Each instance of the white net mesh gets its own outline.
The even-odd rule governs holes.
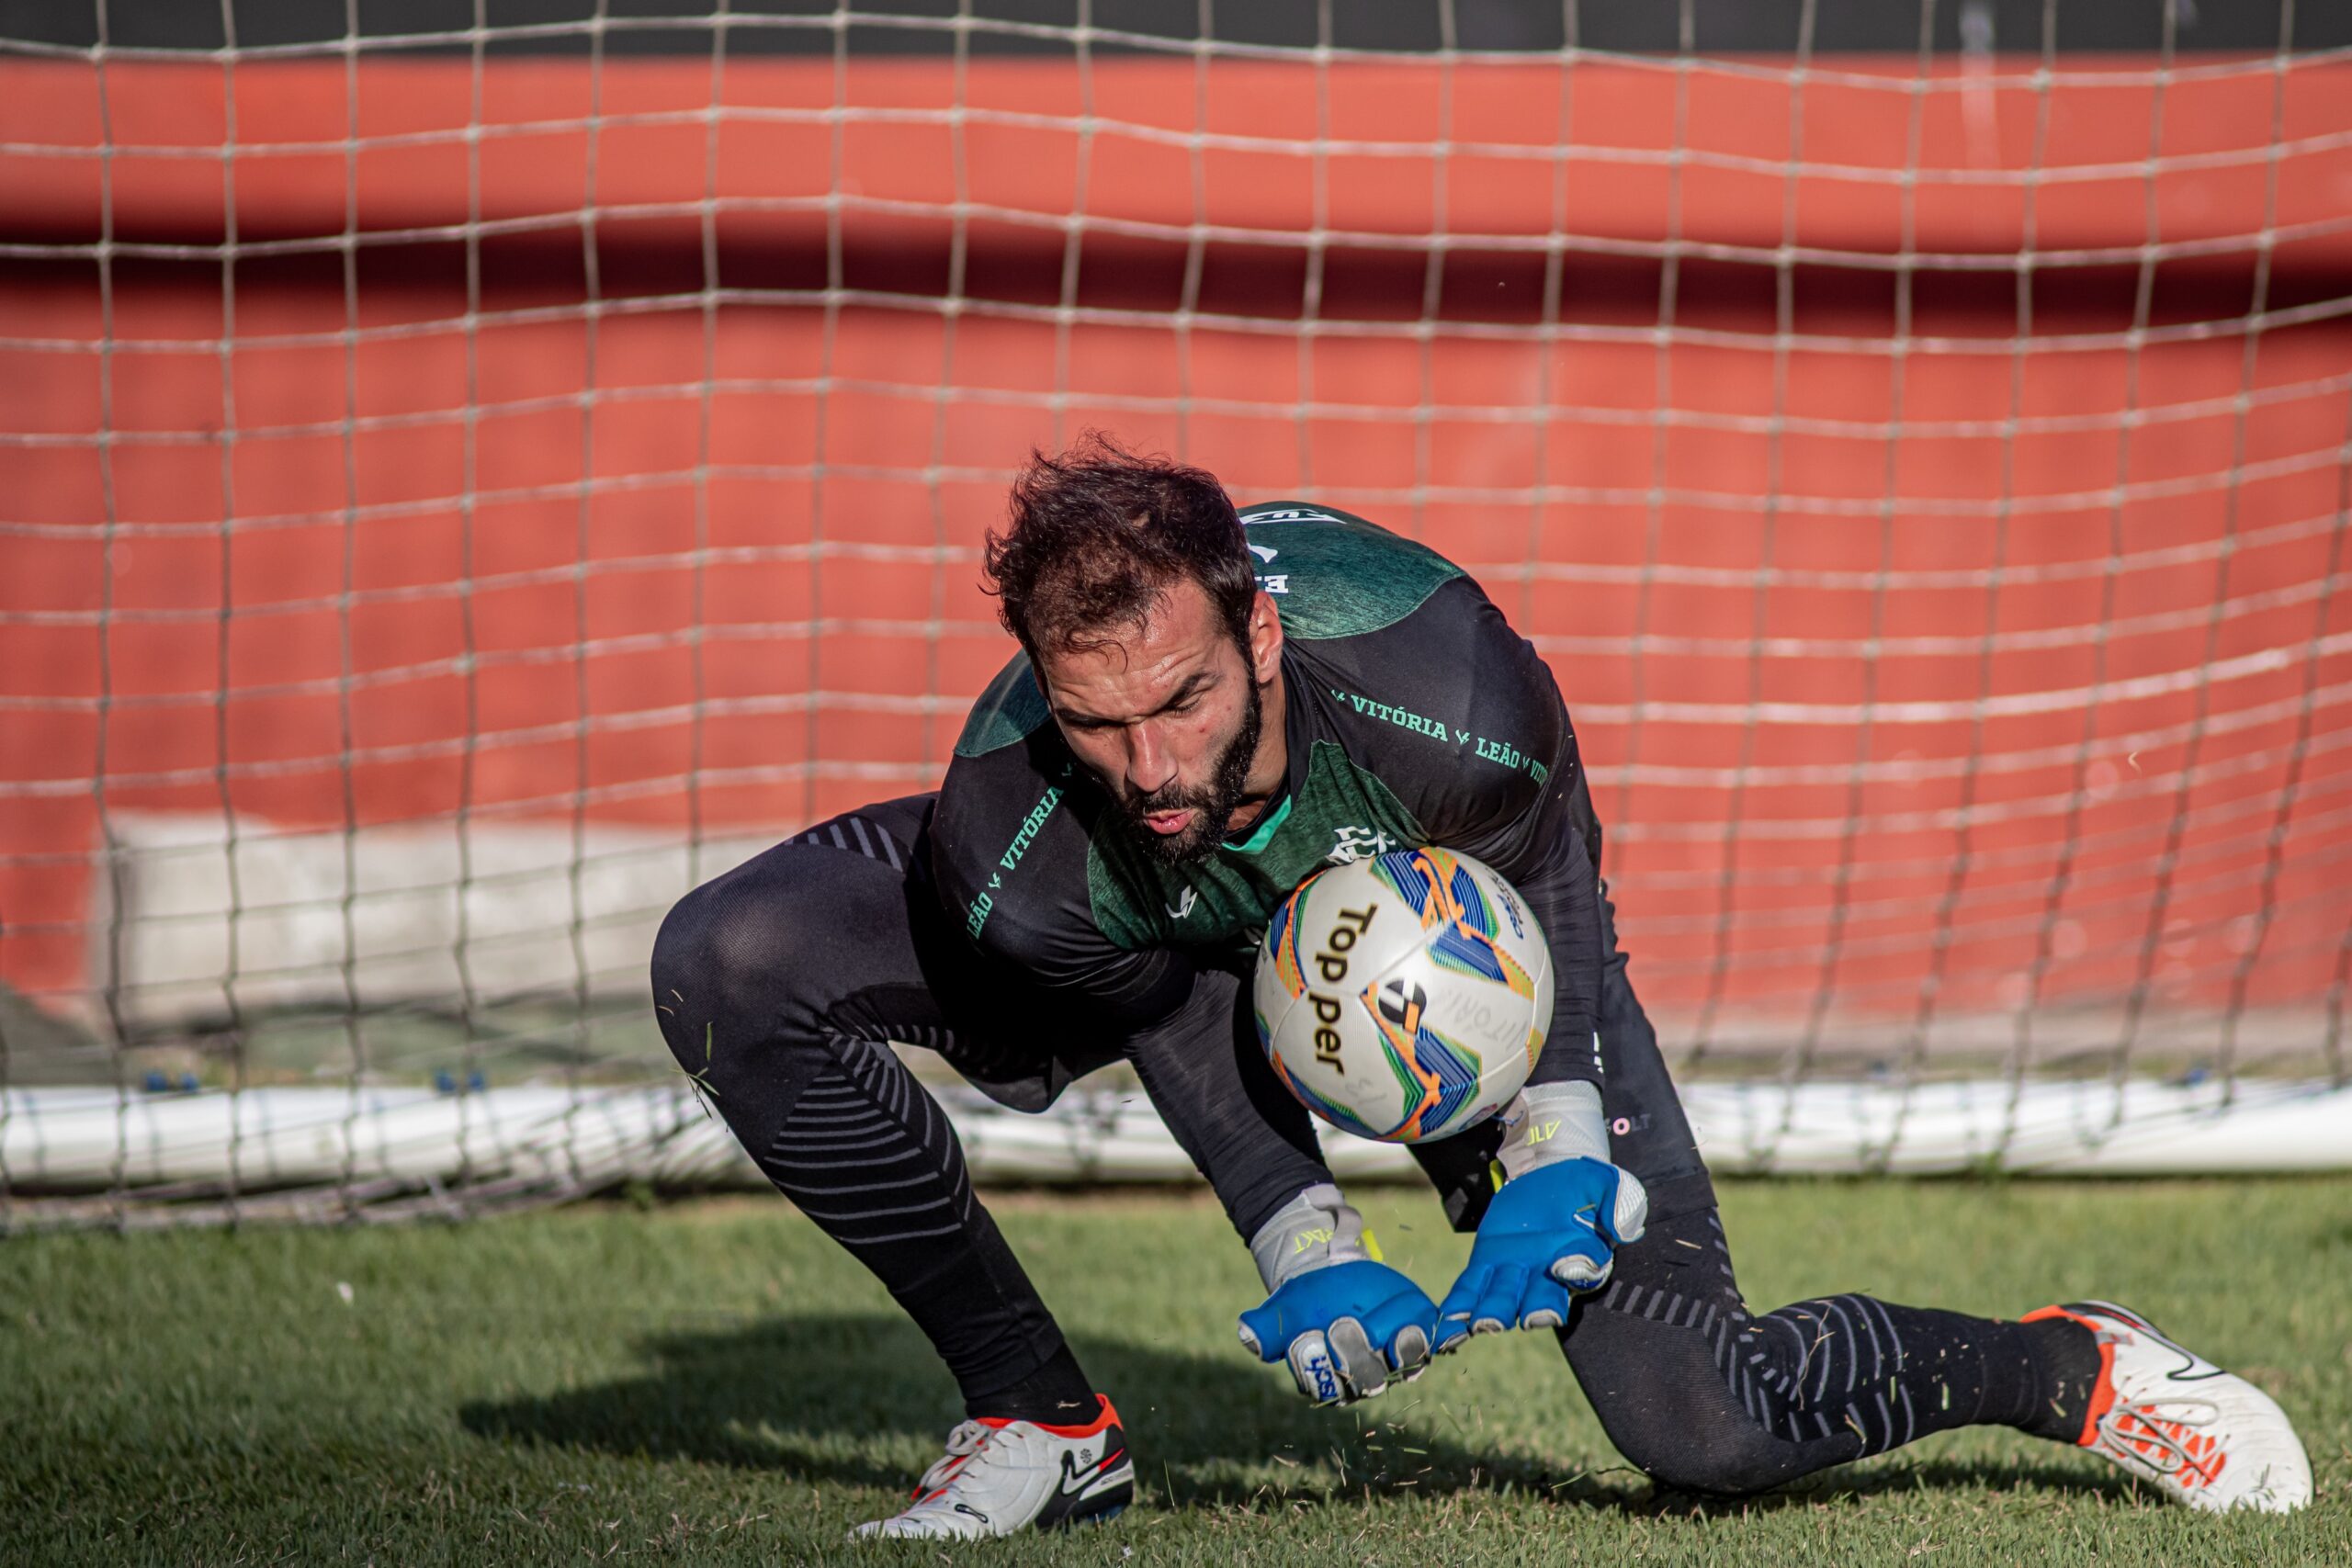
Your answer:
[[[2352,843],[2352,608],[2335,599],[2352,466],[2352,26],[2308,7],[2092,5],[1745,7],[1100,4],[639,6],[253,3],[141,8],[61,1],[10,8],[0,53],[0,1201],[16,1219],[107,1214],[465,1207],[722,1167],[649,1024],[642,961],[667,903],[754,847],[838,809],[934,784],[966,704],[1010,649],[977,585],[977,544],[1024,452],[1096,425],[1211,467],[1242,500],[1312,495],[1426,538],[1471,568],[1555,665],[1590,759],[1633,972],[1683,1077],[1778,1086],[1723,1111],[1720,1158],[1790,1165],[1810,1122],[1862,1164],[1889,1163],[1935,1093],[1977,1107],[1945,1162],[2041,1160],[2026,1091],[2073,1084],[2057,1122],[2112,1134],[2139,1079],[2211,1076],[2182,1105],[2243,1101],[2254,1078],[2341,1081]],[[1105,1121],[1063,1167],[1124,1171]],[[1864,1111],[1798,1094],[1860,1082],[1885,1092]]]

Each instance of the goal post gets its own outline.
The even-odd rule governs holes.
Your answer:
[[[1204,0],[729,0],[693,15],[623,0],[155,7],[48,0],[13,9],[0,49],[0,1209],[7,1222],[469,1210],[643,1180],[748,1179],[662,1050],[643,990],[651,931],[685,888],[836,810],[935,784],[967,704],[1011,649],[978,584],[978,545],[1022,457],[1096,427],[1208,467],[1243,501],[1310,496],[1426,540],[1468,568],[1553,665],[1582,737],[1633,973],[1723,1168],[2269,1168],[2352,1165],[2344,1000],[2352,964],[2352,603],[2340,593],[2352,459],[2352,26],[2315,7],[1960,3],[1903,20],[1805,7],[1216,5]],[[956,1101],[980,1169],[1035,1180],[1178,1174],[1132,1087],[1111,1086],[1033,1126]]]

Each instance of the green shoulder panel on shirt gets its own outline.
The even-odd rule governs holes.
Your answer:
[[[1377,631],[1410,615],[1443,583],[1463,574],[1461,569],[1426,547],[1348,513],[1308,502],[1283,502],[1248,508],[1241,513],[1260,585],[1274,599],[1286,636],[1309,639],[1347,637]]]
[[[957,756],[978,757],[1020,741],[1046,723],[1051,714],[1035,677],[1026,653],[1017,655],[991,682],[975,702],[954,750]]]
[[[1269,833],[1252,836],[1246,845],[1221,844],[1204,863],[1179,868],[1163,865],[1142,849],[1111,811],[1102,812],[1090,836],[1087,869],[1091,912],[1098,930],[1116,946],[1132,951],[1159,946],[1237,950],[1257,943],[1276,905],[1319,867],[1425,842],[1421,826],[1382,779],[1357,764],[1333,741],[1312,743],[1306,776]]]

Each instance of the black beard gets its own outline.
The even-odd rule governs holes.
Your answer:
[[[1257,684],[1249,684],[1244,718],[1235,739],[1220,752],[1207,784],[1188,792],[1170,787],[1146,796],[1125,799],[1120,803],[1130,828],[1150,858],[1170,868],[1199,864],[1210,858],[1234,811],[1244,796],[1261,732],[1262,706]],[[1165,835],[1155,832],[1142,820],[1145,817],[1185,808],[1196,809],[1199,817],[1180,834]]]

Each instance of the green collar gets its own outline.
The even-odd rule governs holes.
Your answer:
[[[1292,811],[1293,796],[1287,794],[1275,808],[1262,816],[1247,840],[1239,844],[1227,843],[1222,846],[1239,853],[1255,854],[1260,853]]]

